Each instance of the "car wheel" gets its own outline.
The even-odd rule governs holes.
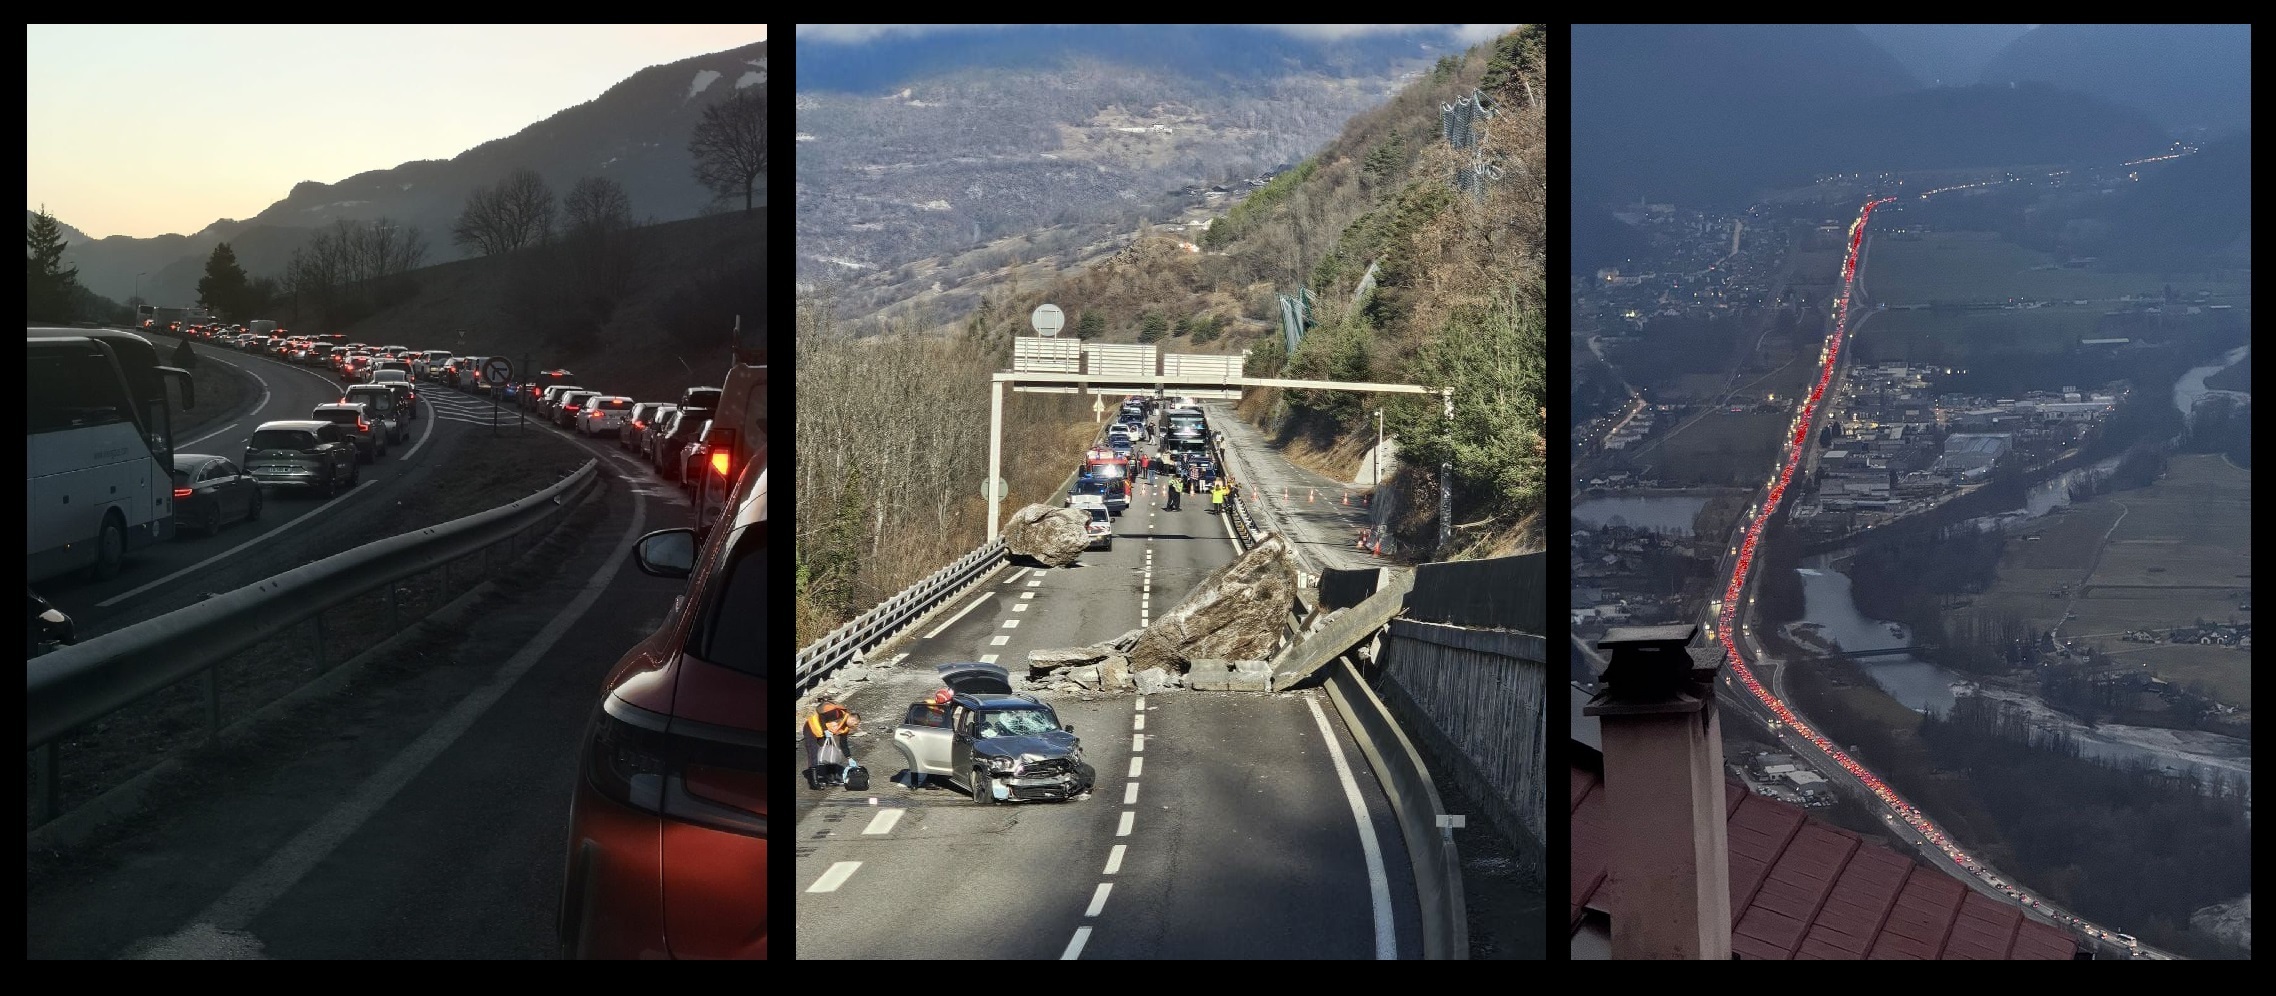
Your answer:
[[[973,800],[975,804],[984,806],[994,805],[996,801],[992,792],[992,783],[988,772],[983,765],[974,769],[972,781],[973,789]]]
[[[256,486],[253,491],[248,507],[247,522],[258,522],[262,514],[264,497],[262,491]]]
[[[89,572],[92,579],[99,581],[110,579],[118,574],[123,564],[125,532],[122,522],[114,515],[105,517],[98,538],[97,557]]]

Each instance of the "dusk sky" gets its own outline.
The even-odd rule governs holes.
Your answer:
[[[596,26],[28,26],[27,209],[42,208],[91,236],[189,234],[220,219],[253,217],[303,181],[329,182],[422,159],[446,159],[594,98],[640,69],[765,40],[766,24]]]

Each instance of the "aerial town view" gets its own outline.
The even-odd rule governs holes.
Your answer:
[[[1574,27],[1571,369],[1572,955],[1597,958],[2250,958],[2250,260],[2249,28],[2244,26],[1907,25],[1581,26]],[[1695,819],[1721,793],[1725,822]]]

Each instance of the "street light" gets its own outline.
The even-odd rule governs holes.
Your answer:
[[[1374,451],[1374,469],[1373,474],[1374,484],[1379,488],[1382,483],[1380,473],[1381,452],[1383,443],[1383,409],[1377,409],[1374,414],[1378,430],[1378,444]]]

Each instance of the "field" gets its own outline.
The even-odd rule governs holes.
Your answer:
[[[2009,243],[1988,232],[1938,232],[1915,240],[1875,239],[1867,263],[1868,288],[1877,300],[1897,304],[2010,298],[2109,301],[2129,293],[2158,295],[2168,285],[2184,295],[2203,288],[2222,295],[2248,293],[2247,284],[2189,279],[2167,280],[2151,274],[2109,273],[2067,268],[2033,269],[2057,263],[2055,257]]]
[[[1756,414],[1751,411],[1743,414],[1712,412],[1664,439],[1633,462],[1640,476],[1656,477],[1669,486],[1691,483],[1704,485],[1752,487],[1768,472],[1791,416],[1780,413]]]
[[[2229,702],[2249,704],[2250,653],[2215,647],[2143,645],[2118,639],[2128,629],[2162,629],[2206,621],[2250,620],[2239,607],[2250,595],[2250,472],[2235,468],[2216,455],[2174,456],[2167,475],[2148,488],[2103,495],[2033,526],[2024,535],[2039,534],[2039,541],[2013,540],[1999,567],[1999,582],[1967,611],[1977,613],[2014,612],[2035,629],[2057,624],[2067,606],[2078,615],[2062,629],[2126,660],[2147,662],[2174,681],[2204,680]],[[2063,585],[2076,586],[2069,596],[2049,594]]]
[[[1857,337],[1858,357],[1865,362],[1959,360],[1978,353],[2022,351],[2057,353],[2074,349],[2080,339],[2097,337],[2106,320],[2105,307],[2060,305],[2033,309],[1964,311],[1939,314],[1929,310],[1889,310],[1870,313],[1870,332]]]

